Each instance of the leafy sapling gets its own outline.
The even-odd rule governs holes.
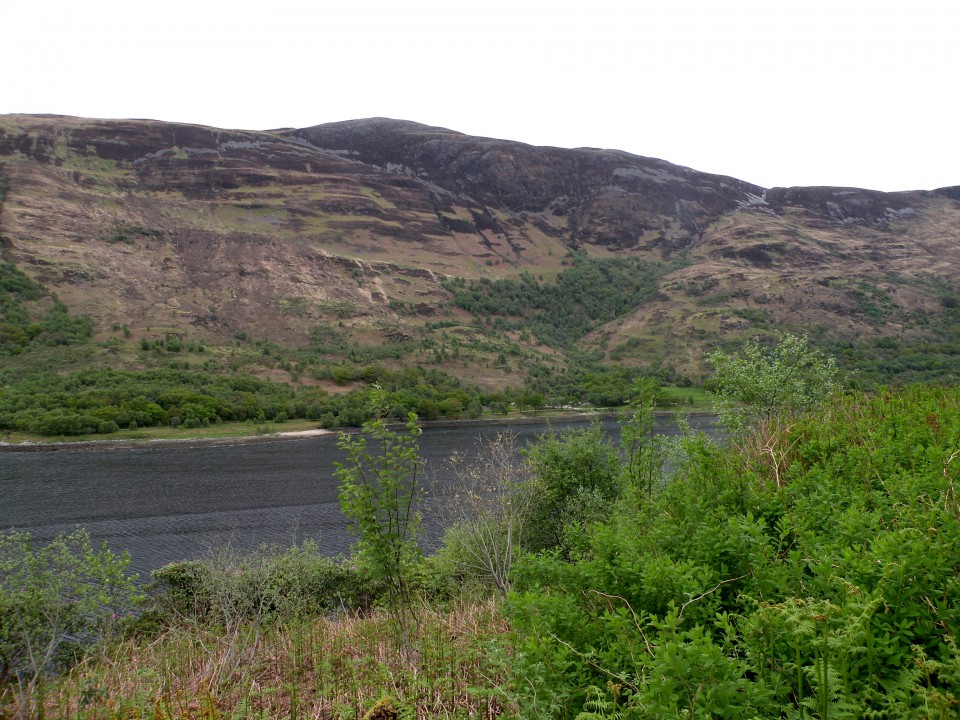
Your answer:
[[[421,430],[414,413],[409,413],[404,433],[393,430],[382,420],[386,412],[385,393],[375,385],[372,398],[374,419],[367,421],[358,435],[339,434],[338,447],[346,453],[346,461],[336,463],[340,505],[358,538],[355,548],[356,559],[372,582],[383,587],[389,598],[391,607],[397,611],[405,641],[409,640],[409,616],[413,617],[412,585],[414,573],[422,558],[417,541],[420,527],[420,516],[416,509],[419,475],[421,467],[418,440]]]
[[[786,333],[775,347],[768,347],[752,340],[737,354],[730,355],[719,350],[707,355],[716,372],[713,382],[717,410],[722,424],[729,430],[738,434],[770,422],[779,415],[808,411],[836,393],[840,386],[839,371],[833,359],[810,347],[806,338]]]

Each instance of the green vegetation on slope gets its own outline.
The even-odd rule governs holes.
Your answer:
[[[536,341],[564,353],[564,369],[535,357],[526,357],[518,362],[527,369],[526,386],[529,392],[542,396],[551,404],[583,403],[603,407],[620,406],[632,400],[630,386],[637,378],[652,377],[662,384],[690,384],[689,380],[678,373],[672,365],[659,363],[641,370],[603,361],[603,352],[585,352],[577,343],[595,329],[635,309],[658,290],[662,277],[682,266],[678,263],[662,263],[636,258],[596,259],[572,252],[566,262],[572,264],[551,282],[544,282],[525,272],[517,279],[467,281],[459,277],[443,286],[454,295],[453,304],[471,313],[479,326],[501,334],[508,341],[508,333],[517,333],[521,342]],[[509,359],[502,353],[497,363],[505,365]]]
[[[777,323],[768,309],[728,308],[729,314],[750,321],[754,334],[773,335],[787,330],[808,335],[817,348],[835,358],[839,366],[852,375],[852,381],[860,388],[869,390],[889,383],[906,384],[935,382],[948,384],[960,381],[960,292],[949,279],[937,275],[923,274],[909,277],[888,273],[881,277],[847,281],[821,280],[824,286],[838,285],[856,304],[855,316],[864,333],[841,337],[813,321],[788,327]],[[895,293],[922,295],[925,299],[923,306],[911,310],[897,303],[894,298]],[[731,341],[724,346],[734,350],[744,341]],[[875,331],[883,332],[879,337],[866,335]]]
[[[620,407],[631,403],[651,381],[663,385],[675,383],[682,386],[690,384],[690,380],[682,376],[671,366],[642,369],[591,363],[588,368],[574,366],[565,371],[557,371],[543,365],[537,365],[530,370],[527,381],[531,392],[542,395],[552,405],[559,405],[580,403],[597,407]],[[658,395],[655,400],[657,404],[676,405],[678,392],[682,394],[685,388],[674,388],[671,392]],[[687,402],[689,393],[684,393],[681,402]]]
[[[853,341],[820,339],[817,344],[825,351],[834,355],[842,366],[855,371],[855,378],[860,386],[868,389],[892,382],[903,384],[933,382],[949,384],[960,382],[960,291],[948,280],[933,275],[917,279],[893,278],[904,285],[913,286],[936,297],[937,306],[897,319],[914,331],[898,337],[887,336],[868,341]]]
[[[92,333],[92,321],[87,317],[71,317],[66,306],[39,284],[31,280],[12,263],[0,259],[0,357],[19,354],[29,349],[44,346],[81,344],[89,340]],[[33,301],[38,301],[48,296],[52,297],[52,305],[44,312],[39,311]]]
[[[632,310],[658,289],[660,278],[679,266],[631,258],[593,259],[580,254],[571,254],[572,266],[559,274],[553,284],[542,283],[528,273],[523,273],[518,280],[509,279],[492,281],[485,278],[468,282],[461,278],[446,283],[445,288],[454,294],[454,303],[476,317],[510,329],[532,332],[542,344],[573,351],[575,342],[596,327]]]
[[[529,374],[527,389],[485,393],[464,383],[445,370],[466,362],[488,362],[507,371],[511,362],[529,362],[534,357],[509,340],[495,337],[495,331],[440,323],[427,328],[419,341],[403,336],[382,345],[365,347],[347,341],[333,325],[318,324],[304,348],[288,349],[265,340],[253,342],[239,332],[232,346],[219,349],[166,330],[159,336],[134,338],[126,324],[112,327],[117,335],[99,343],[92,343],[90,318],[75,316],[42,286],[10,263],[0,261],[0,353],[12,358],[0,374],[0,431],[49,436],[93,435],[160,426],[194,428],[226,421],[263,422],[291,419],[315,420],[325,427],[359,426],[369,418],[368,390],[377,383],[388,392],[388,416],[402,421],[411,410],[427,421],[447,417],[476,417],[486,411],[505,413],[511,408],[538,409],[545,405],[579,402],[600,406],[620,406],[633,398],[631,385],[642,373],[604,367],[591,362],[589,371],[577,368],[565,373],[538,362]],[[562,284],[589,299],[592,292],[610,291],[583,279],[604,276],[591,261],[581,260]],[[251,374],[273,368],[289,372],[290,384],[258,379]],[[330,393],[314,385],[301,385],[301,375],[345,387],[344,393]],[[633,263],[614,262],[609,275],[622,286]],[[369,363],[397,361],[418,366],[395,369]],[[107,369],[111,365],[146,367],[141,370]],[[676,380],[675,375],[658,373],[660,380]],[[592,304],[591,317],[605,315]],[[89,369],[66,372],[68,364]],[[56,350],[70,345],[69,355]]]

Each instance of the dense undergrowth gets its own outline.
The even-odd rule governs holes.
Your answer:
[[[81,344],[89,341],[93,327],[91,318],[70,316],[67,306],[43,286],[33,281],[11,263],[0,259],[0,357],[15,355],[38,347]],[[46,301],[46,305],[39,307],[42,301]]]
[[[673,471],[669,482],[635,470],[637,457],[663,448],[649,442],[595,482],[602,489],[613,472],[621,484],[617,492],[592,493],[565,475],[554,484],[568,494],[556,513],[571,522],[554,548],[532,553],[531,537],[548,546],[536,522],[518,529],[521,540],[505,601],[496,600],[492,584],[465,570],[461,548],[451,545],[414,566],[413,628],[405,637],[359,562],[323,560],[305,548],[272,559],[216,560],[170,566],[157,575],[149,607],[133,627],[59,667],[62,675],[47,675],[26,706],[49,717],[106,718],[362,717],[378,705],[379,717],[657,718],[956,718],[960,690],[960,658],[955,639],[960,627],[960,504],[960,389],[919,386],[836,398],[809,414],[780,415],[721,447],[692,434],[668,451]],[[580,434],[568,443],[556,433],[526,467],[535,485],[558,466],[551,459],[609,457],[602,438]],[[12,684],[2,699],[11,713],[22,698]]]
[[[705,442],[687,443],[688,457],[672,481],[654,494],[632,492],[611,523],[596,526],[583,540],[572,563],[546,555],[527,556],[520,567],[518,591],[507,606],[516,644],[511,669],[524,717],[571,717],[590,709],[589,717],[660,718],[668,717],[955,718],[960,687],[960,659],[955,640],[960,624],[960,510],[955,485],[960,478],[960,393],[957,389],[917,388],[842,398],[810,417],[775,421],[724,450]]]

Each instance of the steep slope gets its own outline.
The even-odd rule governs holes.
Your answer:
[[[828,342],[893,338],[900,342],[933,342],[948,332],[953,289],[960,281],[958,190],[888,194],[853,189],[819,188],[771,189],[613,150],[541,148],[381,118],[259,133],[139,120],[102,121],[48,116],[0,116],[0,171],[6,186],[0,217],[4,259],[52,289],[76,312],[91,315],[100,341],[120,324],[129,327],[130,342],[171,333],[226,346],[245,336],[296,348],[319,339],[332,357],[365,347],[402,344],[391,356],[398,362],[423,362],[423,353],[489,385],[523,381],[522,374],[507,378],[490,359],[510,349],[520,367],[561,361],[560,348],[546,348],[517,323],[497,325],[491,316],[510,316],[506,308],[477,316],[454,304],[447,280],[515,278],[547,285],[571,263],[571,250],[586,258],[640,258],[663,271],[657,291],[639,293],[636,309],[597,328],[579,344],[624,364],[672,366],[699,378],[703,348],[784,327],[813,332]],[[476,347],[452,364],[440,347],[448,340]]]
[[[498,210],[513,216],[508,224],[522,229],[521,218],[552,235],[561,229],[572,246],[585,242],[617,250],[647,249],[663,254],[677,250],[719,216],[751,202],[763,189],[731,178],[705,174],[659,160],[637,157],[620,151],[534,147],[509,141],[472,137],[439,128],[380,118],[323,125],[291,132],[291,136],[305,139],[318,148],[335,149],[342,155],[381,169],[427,181],[439,188],[438,211],[450,214],[458,204],[480,205],[471,212],[491,215]]]
[[[141,121],[99,122],[44,118],[6,118],[0,140],[8,187],[0,229],[7,239],[7,255],[52,287],[77,311],[92,314],[101,328],[120,321],[137,328],[202,329],[223,337],[242,331],[289,344],[303,339],[309,327],[298,315],[318,317],[345,313],[349,303],[361,314],[378,314],[387,297],[429,298],[435,282],[413,293],[406,289],[430,275],[419,261],[437,256],[409,246],[402,255],[387,248],[373,257],[394,255],[398,260],[389,279],[374,264],[357,260],[372,237],[395,243],[399,221],[390,217],[393,177],[373,186],[359,180],[368,172],[334,155],[303,147],[268,134],[243,133]],[[434,234],[444,232],[434,217],[411,208],[401,214],[417,245],[429,245]],[[356,234],[349,245],[340,224],[349,224]],[[370,283],[356,281],[368,274]]]
[[[689,265],[666,279],[658,295],[630,316],[617,321],[591,339],[596,346],[626,349],[629,356],[660,355],[692,368],[706,343],[726,342],[784,329],[811,334],[836,352],[857,345],[953,343],[960,339],[953,311],[960,282],[960,206],[946,191],[885,194],[855,189],[831,188],[775,188],[764,193],[765,202],[728,214],[706,228],[687,253]]]

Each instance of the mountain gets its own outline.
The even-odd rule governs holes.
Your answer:
[[[265,349],[257,371],[281,379],[289,372],[268,348],[312,347],[327,361],[433,364],[488,387],[523,383],[527,371],[598,361],[669,370],[670,379],[703,380],[703,352],[783,330],[808,333],[817,342],[877,379],[952,375],[960,345],[960,188],[896,193],[830,187],[766,188],[615,150],[542,148],[384,118],[257,132],[140,120],[97,120],[52,116],[0,115],[0,232],[3,260],[57,296],[74,314],[89,315],[106,363],[130,366],[150,364],[146,346],[171,337],[215,347],[221,365],[254,346]]]

